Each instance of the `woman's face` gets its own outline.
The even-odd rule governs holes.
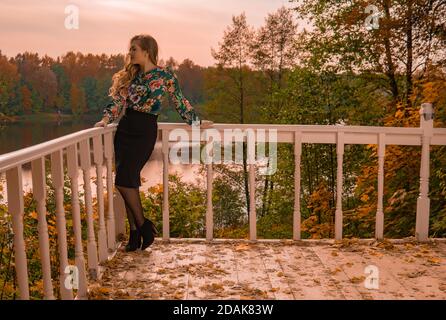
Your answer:
[[[143,66],[147,63],[148,57],[148,53],[143,51],[139,45],[137,41],[132,41],[130,47],[129,51],[130,59],[131,63],[136,64],[142,65]]]

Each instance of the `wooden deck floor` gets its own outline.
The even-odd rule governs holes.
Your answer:
[[[331,241],[325,243],[299,242],[275,242],[219,241],[210,243],[175,239],[170,242],[157,241],[145,251],[138,251],[130,253],[118,252],[116,256],[105,264],[101,279],[89,286],[89,299],[96,299],[356,299],[446,299],[446,243],[442,241],[421,244],[414,242],[397,243],[386,241],[380,243],[374,242],[367,243],[353,240]],[[367,276],[364,270],[368,265],[375,265],[379,272],[379,289],[367,289],[364,284]]]

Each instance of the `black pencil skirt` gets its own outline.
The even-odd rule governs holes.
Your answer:
[[[132,188],[138,188],[141,184],[140,172],[150,157],[154,148],[157,137],[157,115],[136,111],[132,109],[127,109],[125,113],[120,120],[114,138],[115,168],[116,172],[115,179],[115,185]]]

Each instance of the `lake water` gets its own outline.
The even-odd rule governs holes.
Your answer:
[[[0,125],[0,155],[6,153],[18,150],[47,141],[53,139],[75,132],[85,129],[93,127],[94,123],[100,120],[101,116],[90,115],[76,121],[72,120],[65,120],[61,121],[53,120],[44,120],[40,119],[31,121],[24,121],[13,123],[6,125]]]

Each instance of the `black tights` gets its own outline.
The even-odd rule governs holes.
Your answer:
[[[135,230],[143,225],[144,221],[144,215],[140,197],[139,188],[131,188],[119,186],[116,185],[117,190],[118,189],[124,200],[128,219],[131,230]]]

